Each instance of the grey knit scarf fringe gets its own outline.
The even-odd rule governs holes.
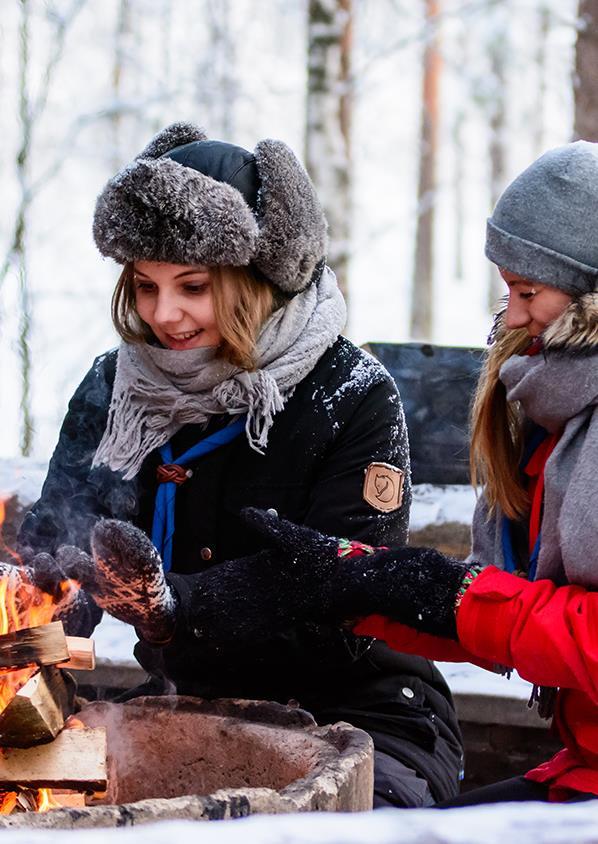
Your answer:
[[[215,349],[202,348],[185,351],[174,351],[146,344],[120,344],[115,379],[106,429],[93,459],[93,466],[105,464],[128,480],[136,476],[149,453],[166,443],[185,424],[206,424],[212,415],[228,414],[233,417],[247,413],[246,433],[249,444],[255,450],[263,454],[276,413],[281,411],[297,385],[303,380],[338,337],[346,321],[346,306],[333,273],[327,266],[319,281],[274,312],[264,325],[258,339],[256,352],[257,368],[251,372],[240,369],[215,356]]]

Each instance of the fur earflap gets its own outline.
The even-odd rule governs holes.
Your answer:
[[[594,351],[598,348],[598,292],[591,292],[574,299],[565,310],[546,330],[543,335],[544,347],[548,350],[562,350],[582,354]]]
[[[290,148],[281,141],[267,139],[258,143],[255,149],[256,162],[261,181],[261,188],[258,201],[258,218],[260,230],[256,253],[253,262],[271,281],[287,293],[296,293],[308,288],[318,267],[323,265],[327,247],[327,223],[313,185],[307,173]]]
[[[155,160],[139,159],[119,173],[107,184],[97,200],[93,229],[94,238],[101,253],[121,263],[139,260],[162,261],[183,264],[229,265],[240,266],[249,264],[255,250],[258,232],[256,219],[239,192],[231,186],[165,158]]]
[[[184,122],[176,122],[166,127],[154,136],[154,137],[146,146],[137,157],[137,159],[157,159],[165,153],[172,150],[177,147],[194,141],[207,139],[207,135],[203,129],[192,124]]]

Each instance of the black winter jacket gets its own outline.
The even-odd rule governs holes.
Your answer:
[[[281,516],[334,535],[348,537],[376,545],[406,543],[410,502],[408,442],[402,406],[393,380],[379,363],[341,337],[300,384],[274,421],[265,455],[252,450],[243,436],[192,463],[193,476],[177,490],[172,578],[183,603],[192,593],[193,572],[260,550],[263,541],[244,526],[238,514],[245,505],[276,509]],[[139,642],[135,655],[151,674],[174,680],[179,693],[298,701],[326,721],[342,718],[370,730],[379,745],[391,742],[393,753],[428,779],[437,800],[454,794],[460,755],[459,732],[448,689],[432,663],[420,657],[397,654],[381,643],[357,637],[333,627],[309,623],[275,636],[258,650],[239,646],[206,666],[192,630],[179,634],[175,646],[157,649]],[[148,457],[135,481],[126,482],[105,467],[91,469],[91,461],[104,430],[115,373],[116,351],[98,358],[71,400],[40,499],[23,522],[21,541],[49,551],[66,542],[88,548],[90,526],[101,516],[130,520],[150,533],[159,461],[157,453]],[[407,472],[403,502],[398,512],[381,513],[365,501],[362,494],[365,470],[372,461],[386,462]],[[228,420],[222,416],[211,421],[208,431],[187,425],[171,440],[175,457]]]

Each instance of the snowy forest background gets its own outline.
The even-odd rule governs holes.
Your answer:
[[[357,342],[429,339],[439,343],[483,345],[500,287],[498,277],[483,257],[485,220],[499,192],[511,178],[543,150],[578,137],[598,141],[598,0],[192,0],[0,0],[0,458],[19,454],[48,458],[69,397],[96,355],[117,344],[109,319],[109,301],[118,270],[95,252],[90,232],[94,201],[105,180],[144,146],[152,133],[175,119],[203,124],[210,135],[252,148],[263,137],[281,137],[303,157],[325,204],[331,227],[330,259],[349,298],[348,335]]]

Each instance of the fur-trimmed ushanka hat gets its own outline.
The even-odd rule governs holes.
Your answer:
[[[228,143],[209,140],[203,130],[188,123],[174,123],[158,133],[133,162],[118,173],[107,183],[97,200],[93,226],[94,239],[101,253],[121,264],[138,260],[164,261],[169,263],[244,266],[251,264],[283,292],[292,295],[302,291],[319,278],[324,267],[327,244],[327,223],[310,177],[289,147],[281,141],[267,139],[259,142],[253,153]]]

